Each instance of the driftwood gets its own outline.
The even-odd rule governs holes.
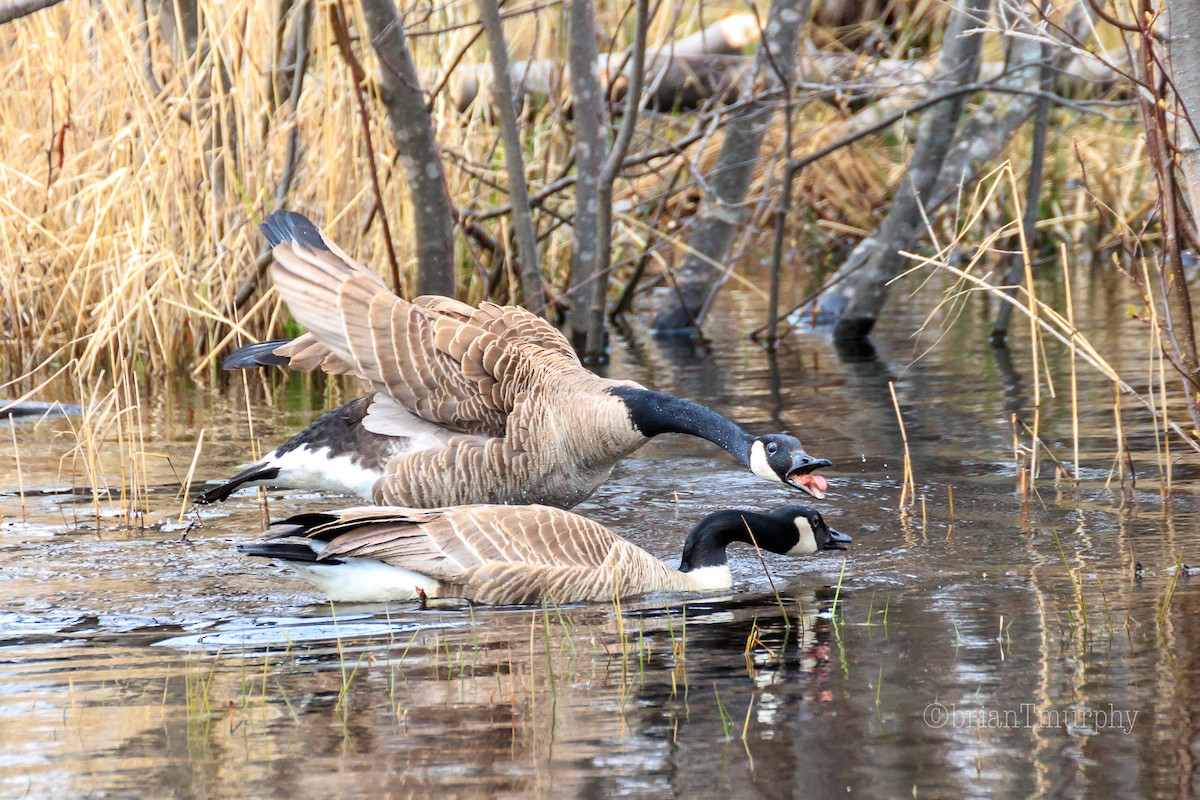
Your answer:
[[[746,49],[756,44],[759,37],[758,23],[752,14],[740,14],[728,17],[690,36],[648,49],[645,58],[648,86],[655,87],[644,104],[651,109],[693,108],[735,85],[740,72],[752,63],[752,59],[742,56]],[[515,61],[508,66],[511,82],[525,93],[534,96],[555,96],[571,85],[570,66],[555,60]],[[464,112],[481,94],[487,96],[494,77],[493,64],[459,65],[446,84],[452,104]],[[630,76],[624,53],[593,56],[587,63],[594,64],[602,89],[608,97],[623,98]]]
[[[743,75],[754,67],[755,56],[743,54],[744,49],[757,44],[757,35],[733,36],[745,32],[743,26],[731,24],[740,17],[730,17],[697,34],[647,52],[647,95],[643,106],[654,111],[691,110],[701,107],[716,96],[735,101]],[[928,96],[936,62],[935,57],[907,60],[870,57],[851,52],[831,52],[806,43],[795,62],[793,80],[796,85],[843,85],[848,93],[865,96],[885,95],[882,101],[863,110],[861,125],[867,127],[897,109]],[[1122,47],[1096,54],[1075,53],[1057,70],[1052,90],[1067,96],[1093,97],[1126,82],[1119,70],[1128,57]],[[558,97],[565,104],[569,99],[569,67],[555,60],[513,62],[509,66],[510,80],[526,97]],[[446,81],[451,102],[459,111],[466,111],[494,79],[492,64],[460,65]],[[597,70],[607,95],[617,101],[623,100],[629,77],[623,54],[608,54],[596,58]],[[1008,68],[1002,60],[982,64],[980,81],[994,80]],[[700,50],[701,34],[705,34],[706,50]]]
[[[60,403],[56,401],[49,402],[24,400],[8,401],[0,399],[0,419],[10,419],[21,418],[71,416],[83,414],[87,410],[84,406]]]
[[[9,0],[0,4],[0,25],[55,5],[62,2],[62,0]]]

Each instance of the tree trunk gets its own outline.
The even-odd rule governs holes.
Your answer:
[[[1200,145],[1196,133],[1197,124],[1200,120],[1200,0],[1169,0],[1168,7],[1170,15],[1168,26],[1168,50],[1173,84],[1181,107],[1176,122],[1181,158],[1180,166],[1182,171],[1193,222],[1200,216]]]
[[[508,53],[499,6],[497,0],[478,0],[496,78],[492,87],[497,106],[504,151],[505,167],[509,182],[509,194],[518,253],[523,302],[528,309],[540,314],[545,304],[543,281],[538,259],[537,242],[531,209],[513,88],[510,76]]]
[[[601,171],[604,152],[605,112],[598,69],[595,20],[592,0],[569,0],[567,9],[568,23],[568,54],[570,73],[577,176],[571,264],[571,324],[573,343],[578,350],[585,345],[592,300],[591,282],[595,280],[599,253],[599,212]]]
[[[413,210],[418,266],[417,293],[455,296],[454,246],[454,211],[446,184],[443,166],[432,123],[407,43],[404,28],[392,0],[361,0],[373,47],[380,63],[380,89],[408,180]]]
[[[1030,259],[1032,269],[1033,255],[1037,248],[1036,223],[1039,216],[1039,205],[1047,143],[1050,109],[1049,97],[1038,97],[1035,104],[1033,141],[1021,229],[1024,239],[1024,249],[1018,239],[1009,272],[1005,282],[1011,288],[1006,290],[1009,296],[1016,296],[1015,288],[1024,273],[1026,256]],[[994,346],[1001,347],[1006,343],[1014,305],[1001,301],[989,339]],[[1042,43],[1042,63],[1039,70],[1039,87],[1048,92],[1054,76],[1050,43]]]
[[[903,267],[902,251],[910,248],[918,236],[923,219],[922,209],[938,185],[939,174],[949,152],[965,102],[965,97],[957,96],[935,106],[924,113],[920,122],[914,151],[886,218],[876,233],[861,242],[842,269],[852,268],[853,261],[863,264],[834,288],[828,300],[838,309],[834,337],[843,340],[861,339],[869,334],[887,297],[889,285]],[[982,35],[966,33],[988,15],[991,0],[961,0],[947,23],[936,73],[947,87],[973,83],[979,70]]]
[[[606,360],[606,330],[605,326],[608,289],[612,263],[613,211],[613,189],[615,181],[622,169],[638,119],[642,96],[645,59],[645,42],[648,23],[649,0],[635,0],[636,9],[635,32],[627,97],[620,131],[604,160],[601,173],[597,208],[598,252],[591,294],[585,349],[585,356],[594,361]]]
[[[723,263],[727,260],[737,228],[743,217],[741,206],[745,200],[758,160],[765,133],[774,115],[774,105],[764,102],[750,105],[728,123],[714,172],[708,177],[711,193],[704,200],[688,244],[695,252],[687,255],[676,276],[677,291],[655,320],[654,327],[660,332],[688,331],[695,327],[707,299],[719,284],[722,273],[713,267],[713,262]],[[792,70],[795,64],[799,34],[810,12],[810,0],[773,0],[766,25],[765,36],[752,73],[747,74],[740,89],[744,96],[750,96],[761,81],[778,82],[777,70]]]

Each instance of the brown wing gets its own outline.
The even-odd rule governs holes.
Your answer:
[[[298,367],[356,374],[390,395],[407,410],[428,421],[468,433],[503,437],[508,417],[525,392],[537,385],[547,369],[558,370],[580,364],[564,340],[553,327],[524,310],[487,304],[477,310],[447,298],[423,298],[413,304],[394,296],[380,280],[335,250],[324,246],[312,224],[293,214],[288,219],[287,237],[274,246],[273,281],[294,316],[310,333],[279,349],[278,353],[296,359]]]
[[[486,302],[474,307],[450,298],[426,295],[414,299],[413,303],[445,316],[449,316],[471,324],[496,335],[506,342],[525,341],[570,359],[576,364],[580,363],[577,355],[564,335],[549,322],[523,307],[502,305]]]
[[[508,506],[486,505],[427,510],[380,507],[339,512],[339,522],[348,532],[335,536],[320,556],[377,558],[393,565],[453,583],[468,571],[490,564],[519,564],[600,569],[619,539],[605,527],[572,512],[544,506]],[[334,527],[312,532],[324,538]]]
[[[579,364],[578,356],[560,331],[544,319],[521,307],[499,305],[486,302],[477,308],[444,296],[428,295],[415,298],[413,304],[437,314],[474,325],[497,335],[505,342],[527,341]],[[301,371],[319,370],[332,374],[353,374],[356,369],[338,358],[313,335],[309,332],[274,349],[275,354],[289,358],[289,367]]]
[[[392,507],[365,507],[336,512],[332,522],[323,514],[321,524],[283,527],[275,536],[306,534],[329,542],[318,559],[355,557],[370,558],[435,579],[450,589],[448,593],[487,603],[528,603],[548,599],[558,602],[593,601],[663,589],[688,588],[663,563],[593,521],[560,509],[541,506],[479,505],[427,510]]]

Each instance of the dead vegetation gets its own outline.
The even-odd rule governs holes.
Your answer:
[[[0,26],[8,101],[0,107],[0,286],[5,345],[0,351],[6,397],[34,396],[53,381],[63,397],[126,415],[148,377],[184,372],[203,382],[218,379],[214,358],[234,343],[291,334],[286,313],[262,278],[269,258],[254,223],[277,206],[301,209],[321,222],[333,237],[411,296],[426,285],[419,243],[430,227],[416,217],[381,60],[370,37],[375,3],[286,0],[268,12],[256,3],[201,0],[144,7],[139,3],[59,5]],[[743,198],[730,206],[740,217],[729,251],[718,258],[701,251],[707,308],[720,285],[763,249],[771,226],[783,221],[780,260],[810,301],[841,280],[847,253],[882,226],[917,143],[939,56],[948,7],[920,2],[896,7],[890,22],[865,11],[854,20],[829,18],[836,9],[818,6],[800,41],[791,87],[756,85],[755,93],[644,103],[613,179],[610,291],[571,271],[577,243],[577,112],[562,65],[569,61],[561,4],[535,2],[498,8],[519,103],[516,136],[502,149],[493,90],[484,79],[473,90],[488,102],[462,102],[460,78],[488,74],[492,58],[476,4],[417,5],[400,10],[442,164],[453,228],[449,268],[460,299],[522,302],[541,294],[538,307],[556,316],[591,295],[601,311],[626,312],[647,286],[678,287],[713,185],[729,122],[755,103],[772,112]],[[1067,43],[1049,117],[1043,180],[1026,246],[1047,254],[1060,244],[1096,263],[1120,249],[1123,266],[1162,241],[1158,200],[1144,189],[1163,172],[1161,155],[1147,154],[1126,65],[1144,36],[1093,20],[1080,24],[1075,5],[1053,19],[1020,18],[1005,4],[993,21],[970,32],[981,39],[982,67],[966,86],[961,141],[962,171],[938,177],[937,206],[918,196],[915,235],[932,237],[939,259],[957,262],[1003,229],[1007,238],[980,251],[992,275],[1014,263],[1013,214],[1024,206],[1034,133],[1027,124],[1039,85],[1013,69],[1042,44],[1065,39],[1049,21],[1075,20],[1087,36]],[[665,69],[699,56],[726,70],[748,68],[768,7],[687,4],[647,8],[646,92],[656,92],[675,79],[690,92],[700,87]],[[623,124],[636,15],[632,6],[602,3],[594,10],[612,134]],[[513,214],[511,145],[519,146],[531,217]],[[787,166],[801,163],[787,213],[778,215]],[[980,191],[997,158],[1018,178]],[[536,239],[536,259],[523,263],[519,240]],[[1173,366],[1191,351],[1167,340]],[[1156,321],[1170,318],[1148,292]],[[988,133],[986,158],[971,155]],[[1161,279],[1152,262],[1148,290]]]

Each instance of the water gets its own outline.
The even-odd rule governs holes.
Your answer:
[[[1160,497],[1151,427],[1134,402],[1124,405],[1139,483],[1105,486],[1115,454],[1111,387],[1084,365],[1079,368],[1082,487],[1054,482],[1049,463],[1025,499],[1017,492],[1010,414],[1033,422],[1033,377],[1020,335],[1007,365],[986,344],[987,321],[978,303],[913,339],[933,300],[896,295],[897,314],[876,335],[875,355],[839,353],[821,335],[793,335],[773,360],[737,334],[762,318],[758,298],[731,290],[711,323],[709,349],[667,348],[638,333],[616,340],[610,374],[703,401],[759,432],[790,428],[815,455],[832,458],[830,497],[819,505],[834,526],[856,538],[848,551],[792,560],[766,554],[770,580],[753,554],[737,552],[731,595],[682,603],[650,597],[624,606],[417,611],[410,606],[330,606],[283,568],[239,557],[233,546],[260,531],[263,519],[339,502],[298,493],[273,496],[267,512],[252,495],[208,511],[188,535],[173,488],[151,492],[142,531],[97,518],[90,497],[17,496],[15,491],[70,486],[80,473],[68,419],[14,425],[23,465],[19,481],[10,444],[0,444],[0,612],[0,797],[390,797],[434,793],[457,797],[608,796],[875,797],[1184,796],[1196,788],[1200,578],[1172,574],[1177,561],[1199,562],[1193,458],[1178,458],[1172,498]],[[749,475],[708,444],[671,436],[639,450],[580,510],[672,562],[691,523],[718,508],[771,509],[799,498]],[[207,436],[197,478],[225,477],[248,457],[242,389],[209,393],[171,384],[145,394],[149,483],[165,488],[186,472],[201,428]],[[1144,328],[1123,313],[1129,301],[1115,276],[1098,273],[1077,277],[1076,312],[1099,348],[1146,384]],[[1063,463],[1072,461],[1068,359],[1057,347],[1046,347],[1055,393],[1040,409],[1041,433]],[[314,416],[325,401],[296,385],[254,408],[256,432],[268,447]],[[906,424],[919,503],[900,511],[903,449],[887,382],[894,381]]]

